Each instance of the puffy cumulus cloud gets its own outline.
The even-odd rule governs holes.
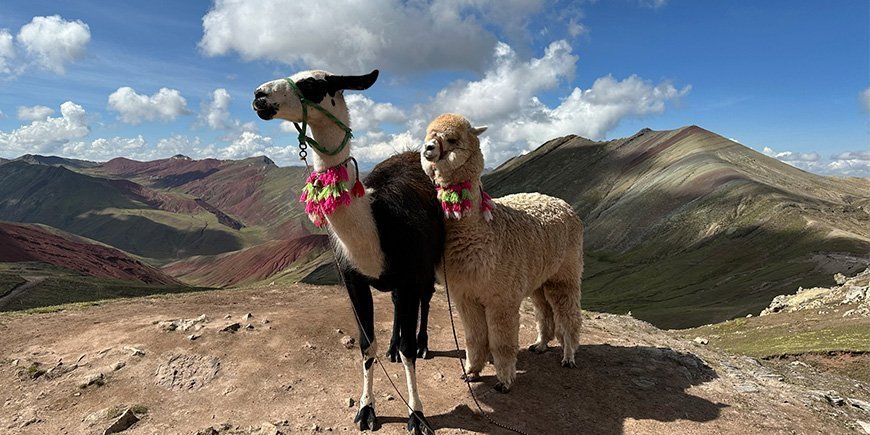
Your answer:
[[[30,121],[42,121],[46,119],[55,112],[54,110],[46,106],[37,105],[35,106],[19,106],[17,109],[17,117],[19,120]]]
[[[518,111],[536,104],[532,97],[539,92],[557,87],[560,81],[571,77],[574,73],[577,56],[573,55],[571,47],[566,41],[560,40],[550,44],[541,58],[534,58],[527,62],[521,62],[516,53],[508,44],[500,43],[495,46],[494,66],[483,74],[482,80],[474,81],[459,81],[438,92],[432,104],[427,108],[430,113],[454,112],[463,114],[471,119],[478,119],[484,121],[512,116]]]
[[[378,103],[360,94],[348,94],[345,98],[349,111],[351,121],[355,130],[366,131],[380,129],[380,124],[385,123],[401,123],[407,121],[407,117],[404,112],[390,103]],[[283,131],[295,131],[295,127],[290,123],[285,121],[281,127]],[[285,129],[284,124],[288,124],[289,129]]]
[[[382,161],[391,156],[398,153],[410,150],[417,150],[422,139],[407,131],[396,134],[388,134],[382,131],[370,131],[361,137],[355,138],[354,145],[354,155],[360,162],[366,166],[372,166],[376,163]]]
[[[842,153],[832,156],[832,160],[827,166],[829,171],[833,174],[846,176],[865,177],[870,177],[870,150],[863,150],[859,151],[851,151]]]
[[[7,133],[0,130],[0,151],[12,154],[44,152],[50,152],[73,140],[81,138],[89,134],[90,130],[87,120],[87,114],[81,105],[68,101],[60,105],[61,117],[48,117],[43,120],[37,120]]]
[[[214,129],[228,129],[231,125],[229,110],[231,99],[229,92],[225,89],[219,88],[213,91],[210,99],[203,104],[203,109],[200,116],[206,123],[210,127]]]
[[[150,96],[138,94],[135,90],[129,87],[122,87],[108,96],[108,108],[119,113],[119,119],[126,123],[135,125],[145,121],[159,120],[164,121],[171,121],[181,115],[189,114],[186,99],[175,89],[162,88],[156,93]]]
[[[211,156],[226,159],[242,159],[254,156],[263,155],[267,156],[278,164],[287,165],[295,162],[297,157],[295,147],[291,146],[282,147],[273,144],[273,139],[267,136],[263,136],[251,131],[243,131],[225,147],[218,147],[213,144],[207,146],[199,149],[198,153],[203,156]]]
[[[8,74],[12,72],[11,66],[12,60],[16,57],[12,34],[7,29],[0,29],[0,73]]]
[[[156,147],[156,153],[164,157],[181,154],[187,155],[194,158],[202,157],[200,152],[201,142],[200,137],[191,137],[184,135],[174,135],[167,138],[163,138],[158,141]]]
[[[865,112],[870,113],[870,86],[860,92],[858,96],[861,107]]]
[[[83,57],[91,37],[89,26],[80,20],[68,21],[58,15],[33,17],[31,22],[22,26],[16,37],[16,41],[33,60],[42,68],[61,74],[65,72],[65,64]]]
[[[820,156],[817,152],[799,153],[790,151],[778,152],[775,151],[769,147],[764,147],[762,152],[766,155],[776,158],[779,160],[787,162],[817,162],[820,160]]]
[[[366,72],[375,67],[401,72],[441,69],[481,71],[497,39],[490,28],[496,28],[509,35],[524,32],[529,17],[542,10],[543,1],[453,0],[414,1],[388,0],[374,0],[363,2],[351,0],[338,0],[310,2],[303,7],[291,0],[266,0],[255,2],[240,0],[218,0],[203,18],[203,37],[198,45],[204,54],[214,56],[236,52],[245,60],[264,59],[338,71]]]
[[[78,141],[68,143],[62,147],[62,155],[68,157],[96,161],[106,161],[116,157],[122,156],[137,159],[146,159],[151,156],[146,147],[147,143],[143,136],[139,135],[132,138],[115,137],[109,139],[103,138],[99,138],[89,142],[85,141]]]

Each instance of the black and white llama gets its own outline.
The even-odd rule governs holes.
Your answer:
[[[263,120],[280,119],[302,124],[299,137],[313,148],[313,171],[303,193],[306,209],[314,223],[328,227],[340,271],[359,322],[359,339],[363,362],[364,384],[356,420],[361,430],[374,428],[376,424],[372,388],[374,359],[377,352],[371,287],[391,292],[394,305],[394,329],[388,354],[393,361],[400,358],[404,366],[409,395],[409,413],[408,430],[416,434],[428,433],[429,427],[425,420],[416,382],[416,357],[425,357],[428,348],[427,321],[430,300],[434,291],[435,271],[443,252],[443,219],[432,182],[420,167],[419,156],[415,151],[398,154],[378,164],[361,183],[355,161],[350,156],[349,114],[343,95],[343,90],[366,90],[376,81],[378,74],[377,70],[361,76],[337,76],[324,71],[303,71],[288,78],[271,81],[257,87],[252,107]],[[305,124],[310,126],[313,138],[305,137]],[[418,317],[421,324],[417,335]]]

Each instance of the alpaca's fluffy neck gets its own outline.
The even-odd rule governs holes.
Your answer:
[[[383,271],[384,257],[380,244],[378,232],[371,209],[370,192],[361,198],[353,198],[349,205],[340,207],[326,217],[329,224],[330,233],[339,253],[343,257],[357,270],[368,277],[378,278]],[[326,149],[336,149],[341,143],[345,135],[343,130],[330,123],[326,125],[311,125],[313,138]],[[345,161],[350,156],[350,144],[341,152],[333,156],[322,155],[313,150],[314,170],[319,171],[338,165]],[[349,171],[348,185],[353,185],[357,180],[357,171]]]
[[[481,209],[482,193],[480,177],[476,177],[471,180],[470,198],[472,205],[470,209],[462,212],[462,216],[459,220],[450,218],[446,220],[446,225],[453,228],[462,227],[470,227],[480,225],[485,222]]]

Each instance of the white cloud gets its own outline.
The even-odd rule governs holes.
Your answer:
[[[17,42],[34,61],[43,68],[62,75],[65,71],[65,64],[83,57],[91,37],[89,26],[80,20],[68,21],[58,15],[33,17],[31,22],[22,26],[16,38]]]
[[[231,100],[230,93],[225,89],[219,88],[214,90],[210,98],[203,106],[201,117],[206,122],[208,126],[214,129],[228,129],[231,125],[229,107]]]
[[[374,163],[382,161],[394,154],[409,150],[417,150],[421,142],[421,138],[417,137],[408,131],[397,134],[388,134],[381,131],[369,131],[363,137],[355,138],[353,155],[361,162],[370,163]]]
[[[656,9],[666,6],[668,0],[639,0],[640,6]]]
[[[217,0],[212,8],[203,18],[203,36],[199,45],[204,54],[211,56],[238,53],[244,60],[265,59],[296,65],[302,63],[313,68],[321,68],[342,72],[366,72],[376,67],[396,72],[423,71],[437,69],[482,71],[496,39],[490,28],[496,28],[516,39],[524,32],[529,17],[541,11],[544,1],[452,0],[416,1],[386,0],[357,1],[341,0],[310,2],[303,7],[291,0],[266,0],[255,2],[239,0]]]
[[[70,141],[81,138],[89,134],[90,130],[85,110],[80,105],[67,101],[60,105],[61,117],[49,117],[43,120],[36,120],[9,133],[0,131],[0,152],[14,154],[53,151]]]
[[[16,57],[12,34],[6,29],[0,29],[0,73],[7,74],[11,73],[11,61]]]
[[[122,87],[108,96],[108,108],[119,113],[119,119],[126,123],[135,125],[145,121],[159,120],[164,121],[171,121],[181,115],[189,114],[186,101],[179,91],[174,89],[162,88],[156,93],[150,96],[137,94],[135,90],[129,87]]]
[[[228,146],[221,148],[217,147],[212,144],[197,151],[200,156],[211,156],[223,159],[242,159],[254,156],[264,155],[269,157],[278,164],[283,165],[287,165],[297,161],[296,150],[294,146],[277,146],[273,144],[273,139],[267,136],[263,136],[251,131],[242,131]]]
[[[778,152],[775,151],[769,147],[764,147],[763,152],[764,154],[778,159],[785,162],[818,162],[820,159],[820,155],[814,152],[804,153],[799,153],[790,151]]]
[[[859,100],[861,107],[865,112],[870,113],[870,86],[859,93],[858,98],[859,96]]]
[[[357,93],[358,94],[348,94],[345,98],[349,111],[351,121],[355,130],[366,131],[380,129],[380,123],[401,123],[407,121],[407,117],[404,112],[390,103],[377,103],[369,98]],[[296,131],[292,123],[287,122],[289,129],[285,130],[282,122],[282,129],[289,132]]]
[[[53,114],[54,110],[46,106],[37,105],[35,106],[19,106],[17,109],[17,117],[19,120],[30,121],[43,121]]]
[[[90,142],[82,141],[70,142],[62,147],[62,156],[95,161],[107,161],[113,158],[121,156],[136,159],[142,159],[142,157],[151,156],[146,147],[147,144],[143,136],[139,135],[132,138],[115,137],[110,139],[100,138],[94,140]]]

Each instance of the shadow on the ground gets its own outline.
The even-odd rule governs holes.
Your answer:
[[[650,419],[664,422],[682,419],[701,422],[715,420],[725,406],[688,394],[685,389],[717,378],[716,372],[693,354],[676,352],[670,349],[644,346],[624,347],[605,345],[582,345],[577,352],[577,369],[560,368],[561,348],[555,348],[540,356],[523,350],[518,357],[518,378],[510,394],[500,394],[491,389],[497,379],[488,376],[473,386],[480,403],[495,410],[488,415],[496,421],[529,433],[567,434],[588,433],[615,434],[622,433],[625,418]],[[453,428],[489,433],[511,433],[488,423],[474,408],[472,398],[445,414],[429,416],[429,423],[436,429]],[[450,353],[449,357],[457,357],[457,353]]]

